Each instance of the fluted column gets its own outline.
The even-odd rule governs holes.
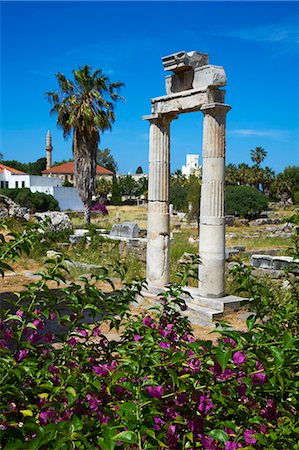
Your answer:
[[[170,166],[170,123],[174,116],[161,116],[153,115],[145,117],[150,123],[149,163],[148,207],[147,242],[147,278],[149,290],[154,290],[154,288],[161,288],[165,286],[169,283],[169,241],[170,235],[169,212],[169,188]]]
[[[204,105],[201,109],[204,115],[203,134],[202,177],[200,218],[200,238],[199,251],[201,262],[199,269],[199,291],[201,296],[215,298],[224,296],[225,290],[225,212],[224,208],[225,194],[225,144],[226,114],[231,108],[229,105],[218,103]]]

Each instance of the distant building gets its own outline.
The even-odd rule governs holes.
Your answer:
[[[191,175],[194,175],[199,176],[201,171],[201,166],[199,166],[199,155],[197,154],[187,154],[186,157],[186,165],[182,165],[182,174],[188,177]]]
[[[74,182],[74,162],[68,162],[61,164],[42,171],[42,177],[53,177],[61,179],[63,181],[68,181],[72,183]],[[107,169],[97,165],[96,170],[96,177],[97,179],[104,176],[109,178],[113,176],[113,172]]]
[[[53,152],[52,139],[50,131],[49,129],[46,136],[46,158],[47,164],[46,169],[42,171],[42,177],[53,177],[58,178],[71,183],[74,183],[74,162],[72,161],[68,162],[52,167],[52,150]],[[115,174],[111,171],[98,165],[97,164],[96,171],[96,179],[103,176],[107,177],[111,177]]]

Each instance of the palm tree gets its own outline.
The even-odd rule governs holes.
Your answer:
[[[266,157],[267,153],[262,147],[255,147],[257,148],[253,149],[250,151],[251,155],[251,160],[259,167]]]
[[[90,224],[90,209],[92,196],[95,190],[96,168],[96,159],[98,147],[100,140],[100,134],[106,130],[111,128],[115,120],[114,110],[115,102],[122,98],[118,94],[120,88],[124,84],[119,82],[111,83],[108,77],[104,75],[100,69],[93,72],[90,66],[86,65],[77,70],[73,70],[74,81],[69,80],[61,73],[56,74],[59,90],[55,92],[47,92],[48,99],[53,105],[51,110],[51,114],[57,114],[57,126],[63,129],[64,139],[73,134],[73,142],[72,147],[75,164],[75,185],[78,189],[85,208],[85,222]]]

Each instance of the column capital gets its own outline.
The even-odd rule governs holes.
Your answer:
[[[150,123],[163,124],[170,124],[171,121],[176,119],[179,117],[175,114],[167,114],[155,113],[157,114],[152,114],[144,116],[142,116],[143,121],[144,120],[148,120]]]
[[[205,104],[199,109],[204,113],[202,114],[208,114],[213,116],[222,115],[226,115],[227,113],[231,108],[231,106],[230,105],[216,102],[213,103]]]

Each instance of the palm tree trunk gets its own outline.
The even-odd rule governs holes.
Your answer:
[[[90,224],[91,220],[91,213],[90,206],[89,204],[85,204],[84,207],[84,220],[85,224]]]

